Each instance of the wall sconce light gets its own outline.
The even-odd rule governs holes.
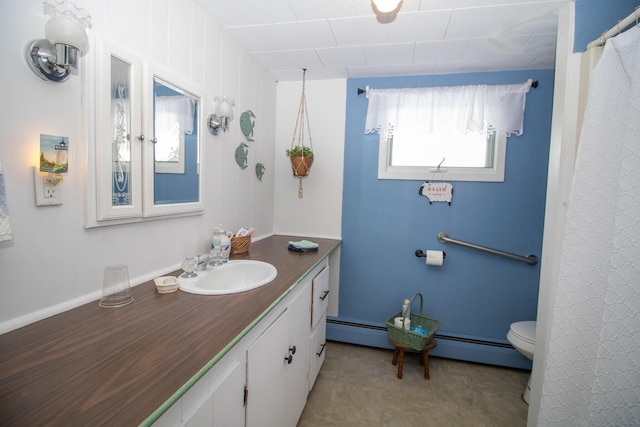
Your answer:
[[[382,13],[390,13],[398,9],[402,1],[403,0],[371,0],[372,4],[377,12]]]
[[[31,69],[41,78],[46,81],[59,82],[65,81],[73,71],[77,69],[79,56],[86,52],[88,45],[87,28],[91,28],[91,17],[86,10],[79,8],[69,1],[63,0],[44,0],[44,13],[51,16],[45,26],[45,39],[35,40],[27,49],[27,61]]]
[[[221,98],[217,97],[214,100],[216,104],[215,113],[208,116],[207,123],[208,128],[211,134],[218,135],[220,131],[225,132],[229,130],[229,123],[233,120],[234,116],[233,107],[235,106],[235,102],[233,99],[223,95]]]

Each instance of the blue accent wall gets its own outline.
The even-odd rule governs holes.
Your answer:
[[[506,334],[512,321],[535,320],[540,267],[437,241],[437,234],[444,231],[454,238],[518,254],[541,256],[554,76],[553,70],[522,71],[401,77],[348,79],[347,94],[342,231],[339,321],[383,326],[386,319],[401,309],[402,300],[420,292],[424,298],[424,314],[442,321],[439,333],[457,337],[507,344]],[[539,87],[530,91],[527,96],[524,121],[524,135],[508,137],[504,183],[453,182],[453,200],[451,206],[445,203],[429,203],[428,199],[417,194],[422,181],[377,179],[378,134],[364,135],[367,100],[364,95],[357,96],[358,87],[389,88],[485,84],[508,84],[525,82],[529,78],[539,81]],[[447,257],[442,267],[425,266],[425,259],[414,256],[415,249],[445,250]],[[354,334],[350,341],[359,342]],[[420,310],[416,303],[412,310]]]
[[[636,7],[640,6],[639,0],[576,0],[575,5],[575,22],[574,45],[574,52],[584,52],[588,43],[598,38],[603,32],[616,25],[617,22],[629,15]]]

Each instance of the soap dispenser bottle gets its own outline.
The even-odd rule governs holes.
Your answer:
[[[214,265],[218,265],[222,263],[221,248],[222,239],[222,235],[225,235],[221,225],[219,225],[214,228],[213,235],[211,243],[210,254],[213,258]]]

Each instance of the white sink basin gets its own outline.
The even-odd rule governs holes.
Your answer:
[[[191,278],[180,277],[180,290],[194,294],[207,295],[221,295],[242,292],[257,288],[266,285],[275,279],[277,275],[277,269],[272,265],[266,262],[251,260],[231,260],[224,264],[219,266],[210,266],[204,271],[196,271],[197,277]]]

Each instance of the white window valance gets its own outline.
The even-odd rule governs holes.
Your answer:
[[[521,84],[499,85],[477,85],[442,87],[379,89],[367,89],[368,106],[365,133],[386,133],[388,137],[392,136],[394,130],[406,126],[415,127],[417,123],[425,133],[444,133],[453,129],[462,132],[485,132],[489,130],[508,135],[515,134],[520,136],[523,132],[523,117],[525,106],[526,94],[531,86],[532,80]]]

